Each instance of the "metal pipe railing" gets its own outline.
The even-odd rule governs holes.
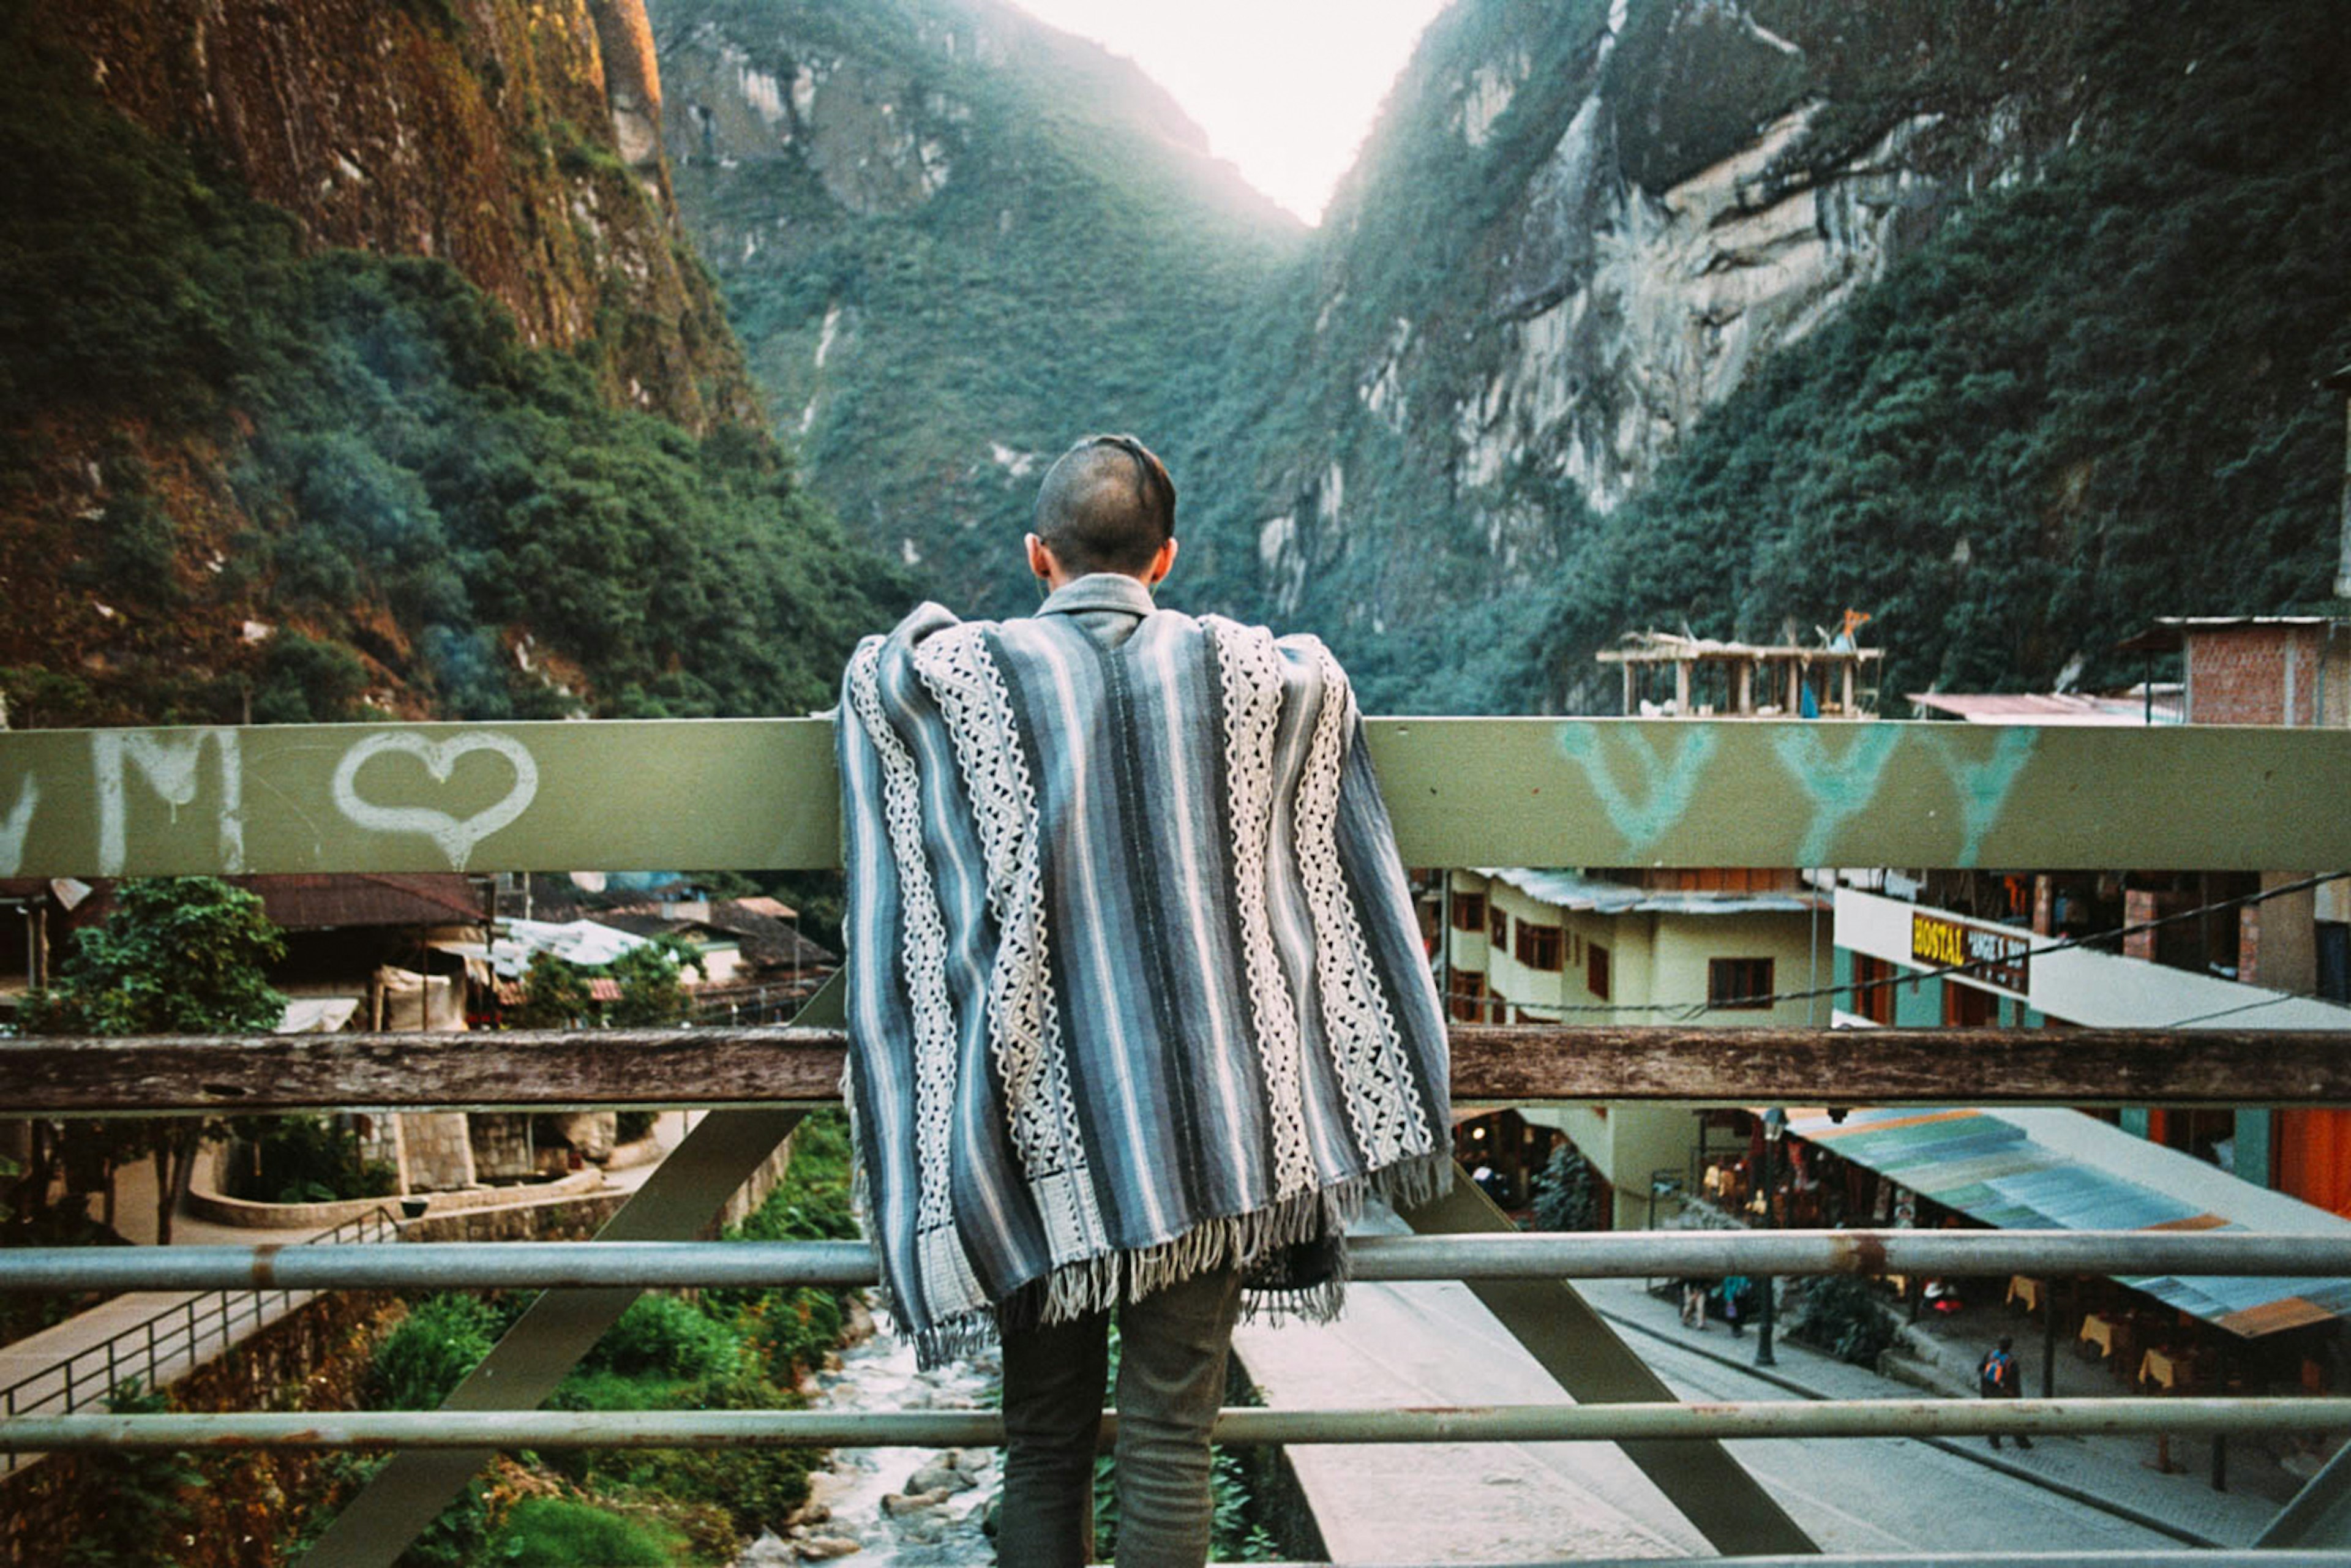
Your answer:
[[[0,1411],[12,1416],[57,1406],[67,1413],[109,1397],[128,1380],[137,1379],[152,1389],[163,1384],[167,1368],[198,1362],[208,1346],[228,1347],[240,1312],[248,1312],[256,1330],[263,1324],[266,1300],[275,1295],[281,1309],[292,1307],[295,1293],[344,1287],[256,1277],[251,1260],[261,1256],[297,1257],[310,1249],[323,1255],[380,1255],[389,1250],[380,1243],[398,1239],[395,1222],[379,1209],[346,1220],[296,1248],[191,1248],[184,1251],[230,1255],[248,1260],[244,1270],[181,1271],[170,1266],[180,1248],[22,1249],[0,1254],[0,1291],[43,1291],[188,1290],[208,1292],[174,1303],[104,1339],[0,1388]],[[75,1260],[94,1261],[102,1256],[166,1265],[159,1269],[91,1270],[86,1278]],[[32,1270],[39,1280],[20,1281],[15,1265],[18,1259],[53,1259],[56,1266]]]
[[[1694,1440],[1732,1438],[1858,1438],[1984,1436],[2213,1434],[2249,1430],[2315,1434],[2351,1430],[2351,1397],[2171,1398],[2100,1398],[1507,1405],[1404,1408],[1225,1409],[1217,1422],[1217,1440],[1238,1445]],[[1001,1416],[987,1411],[439,1411],[25,1416],[0,1423],[0,1448],[167,1450],[214,1448],[303,1449],[710,1448],[739,1447],[988,1447],[1003,1443]],[[1116,1416],[1104,1415],[1103,1439],[1115,1436]]]
[[[2351,1276],[2351,1231],[2337,1233],[1824,1230],[1761,1232],[1690,1230],[1358,1239],[1350,1248],[1353,1277],[1372,1281],[1533,1278],[1714,1278],[1725,1275],[2082,1275]],[[872,1249],[857,1241],[779,1242],[508,1242],[142,1249],[31,1248],[0,1253],[0,1291],[211,1289],[238,1291],[865,1286],[877,1279]]]

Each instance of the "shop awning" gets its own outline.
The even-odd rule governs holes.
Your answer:
[[[1789,1132],[1986,1225],[2020,1229],[2230,1229],[2296,1234],[2351,1234],[2351,1221],[2236,1177],[2207,1163],[2137,1137],[2078,1112],[2056,1109],[1855,1109],[1841,1124],[1820,1111],[1792,1111]],[[2122,1283],[2247,1339],[2351,1314],[2351,1279],[2117,1276]]]

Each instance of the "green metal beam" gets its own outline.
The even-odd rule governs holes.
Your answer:
[[[2256,727],[2039,728],[1908,723],[1383,718],[1366,726],[1406,862],[1417,864],[1760,866],[1846,864],[2273,870],[2351,866],[2351,813],[2339,810],[2342,780],[2351,775],[2351,731]],[[823,867],[837,864],[839,840],[829,718],[0,732],[0,875]]]
[[[781,1145],[803,1116],[798,1108],[714,1111],[704,1117],[599,1231],[599,1241],[684,1241],[709,1227],[723,1205]],[[528,1412],[542,1403],[644,1290],[635,1285],[546,1291],[534,1302],[434,1414]],[[397,1453],[337,1515],[301,1561],[305,1568],[389,1568],[458,1491],[495,1457],[491,1448],[461,1448]],[[842,1020],[843,980],[836,973],[792,1020],[802,1027],[838,1026]]]
[[[1573,1287],[1561,1281],[1487,1279],[1466,1281],[1474,1295],[1578,1405],[1602,1418],[1623,1411],[1593,1409],[1637,1404],[1677,1408],[1671,1390],[1617,1335]],[[1628,1458],[1717,1552],[1723,1553],[1816,1553],[1818,1547],[1770,1493],[1716,1440],[1667,1442],[1629,1428],[1610,1431]],[[1455,1182],[1447,1195],[1401,1215],[1416,1234],[1423,1237],[1516,1232],[1515,1224],[1457,1166]],[[1684,1437],[1706,1432],[1703,1423]]]

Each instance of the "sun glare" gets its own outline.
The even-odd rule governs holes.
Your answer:
[[[1207,131],[1214,155],[1231,161],[1253,185],[1310,224],[1318,221],[1335,183],[1351,163],[1384,99],[1424,28],[1447,0],[1016,0],[1030,15],[1130,58],[1170,93]]]

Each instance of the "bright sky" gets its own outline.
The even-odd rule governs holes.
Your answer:
[[[1311,224],[1318,220],[1333,185],[1352,162],[1384,94],[1405,63],[1422,29],[1447,0],[1013,0],[1019,7],[1053,26],[1096,41],[1136,62],[1207,131],[1214,155],[1232,161],[1254,185]]]

